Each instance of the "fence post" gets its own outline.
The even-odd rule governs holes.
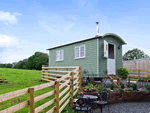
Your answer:
[[[45,69],[42,68],[42,75],[43,80],[45,77],[43,77],[45,75],[44,72],[45,74]],[[45,67],[45,65],[42,65],[42,67]]]
[[[56,92],[55,97],[55,113],[59,113],[59,81],[55,81],[55,92],[56,90],[55,94]]]
[[[138,78],[140,78],[140,70],[138,70]]]
[[[82,80],[82,67],[80,65],[79,70],[79,93],[81,93]]]
[[[73,100],[74,102],[73,97],[74,85],[73,83],[74,79],[74,72],[71,72],[71,77],[70,81],[71,85],[70,83],[71,92],[70,90],[71,97],[70,99],[71,101],[71,107],[73,107]]]
[[[130,75],[129,77],[128,81],[129,79],[128,83],[128,87],[130,87]]]
[[[66,71],[68,71],[68,68],[66,68]],[[65,79],[68,80],[68,77]],[[67,88],[67,86],[64,87]]]
[[[29,88],[29,94],[30,92],[29,96],[30,98],[29,102],[30,108],[30,113],[35,113],[34,98],[34,88]]]
[[[57,71],[57,68],[55,68],[55,71]],[[57,77],[55,74],[55,79]],[[57,74],[57,72],[54,73]]]

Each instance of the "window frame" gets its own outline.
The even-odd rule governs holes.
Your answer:
[[[63,61],[64,59],[64,51],[63,50],[57,50],[56,53],[56,61]],[[62,59],[60,59],[61,57],[60,52],[62,51]],[[58,51],[58,56],[59,56],[57,60],[57,53]]]
[[[76,45],[75,50],[74,54],[75,52],[74,56],[75,54],[74,59],[86,58],[85,57],[86,55],[85,54],[86,50],[85,45],[80,45],[82,46],[77,46]],[[81,55],[81,47],[84,47],[84,56],[82,58]],[[79,57],[76,57],[76,48],[79,48]]]

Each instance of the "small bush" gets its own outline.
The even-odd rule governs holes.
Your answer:
[[[146,89],[150,91],[150,84],[146,83],[145,84]]]
[[[91,84],[95,84],[94,82],[94,80],[95,82],[94,77],[90,77],[90,82]]]
[[[117,69],[118,76],[122,78],[122,79],[126,79],[129,74],[129,70],[128,72],[127,68],[121,68]]]
[[[108,88],[107,91],[110,92],[110,88]]]
[[[119,88],[119,91],[125,91],[121,88]]]
[[[121,88],[124,89],[124,83],[121,83]]]
[[[91,91],[92,88],[94,88],[93,84],[87,83],[89,84],[85,87],[90,91]]]
[[[129,87],[127,91],[131,92],[134,91],[130,88]]]
[[[102,90],[106,89],[106,86],[103,84],[99,84],[101,85],[97,85],[96,89],[98,90]]]
[[[137,88],[137,84],[135,83],[132,84],[133,90],[139,90]]]
[[[110,88],[112,91],[114,88],[114,83],[111,83]]]

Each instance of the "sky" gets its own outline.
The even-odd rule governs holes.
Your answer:
[[[150,1],[148,0],[93,0],[38,0],[34,1],[30,0],[0,0],[0,63],[11,63],[20,61],[33,55],[37,51],[49,54],[46,49],[59,45],[95,36],[96,34],[96,24],[95,22],[99,21],[99,34],[102,35],[106,33],[114,33],[120,36],[127,44],[123,46],[123,54],[129,50],[136,48],[140,49],[150,56],[150,48],[149,44],[150,40]]]

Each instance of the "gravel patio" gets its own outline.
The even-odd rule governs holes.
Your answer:
[[[141,102],[127,102],[119,103],[111,104],[109,105],[109,109],[110,113],[150,113],[150,101],[143,101]],[[108,110],[107,104],[103,109],[103,113],[109,113]],[[111,83],[109,79],[106,81],[106,87],[109,88],[110,88],[110,85]],[[100,108],[98,108],[94,110],[93,109],[93,113],[101,113]],[[138,88],[142,88],[142,87],[141,83],[138,83]],[[126,86],[127,84],[127,80],[122,80],[125,84]],[[145,88],[145,86],[143,83],[143,87]],[[150,85],[150,82],[149,83]]]

